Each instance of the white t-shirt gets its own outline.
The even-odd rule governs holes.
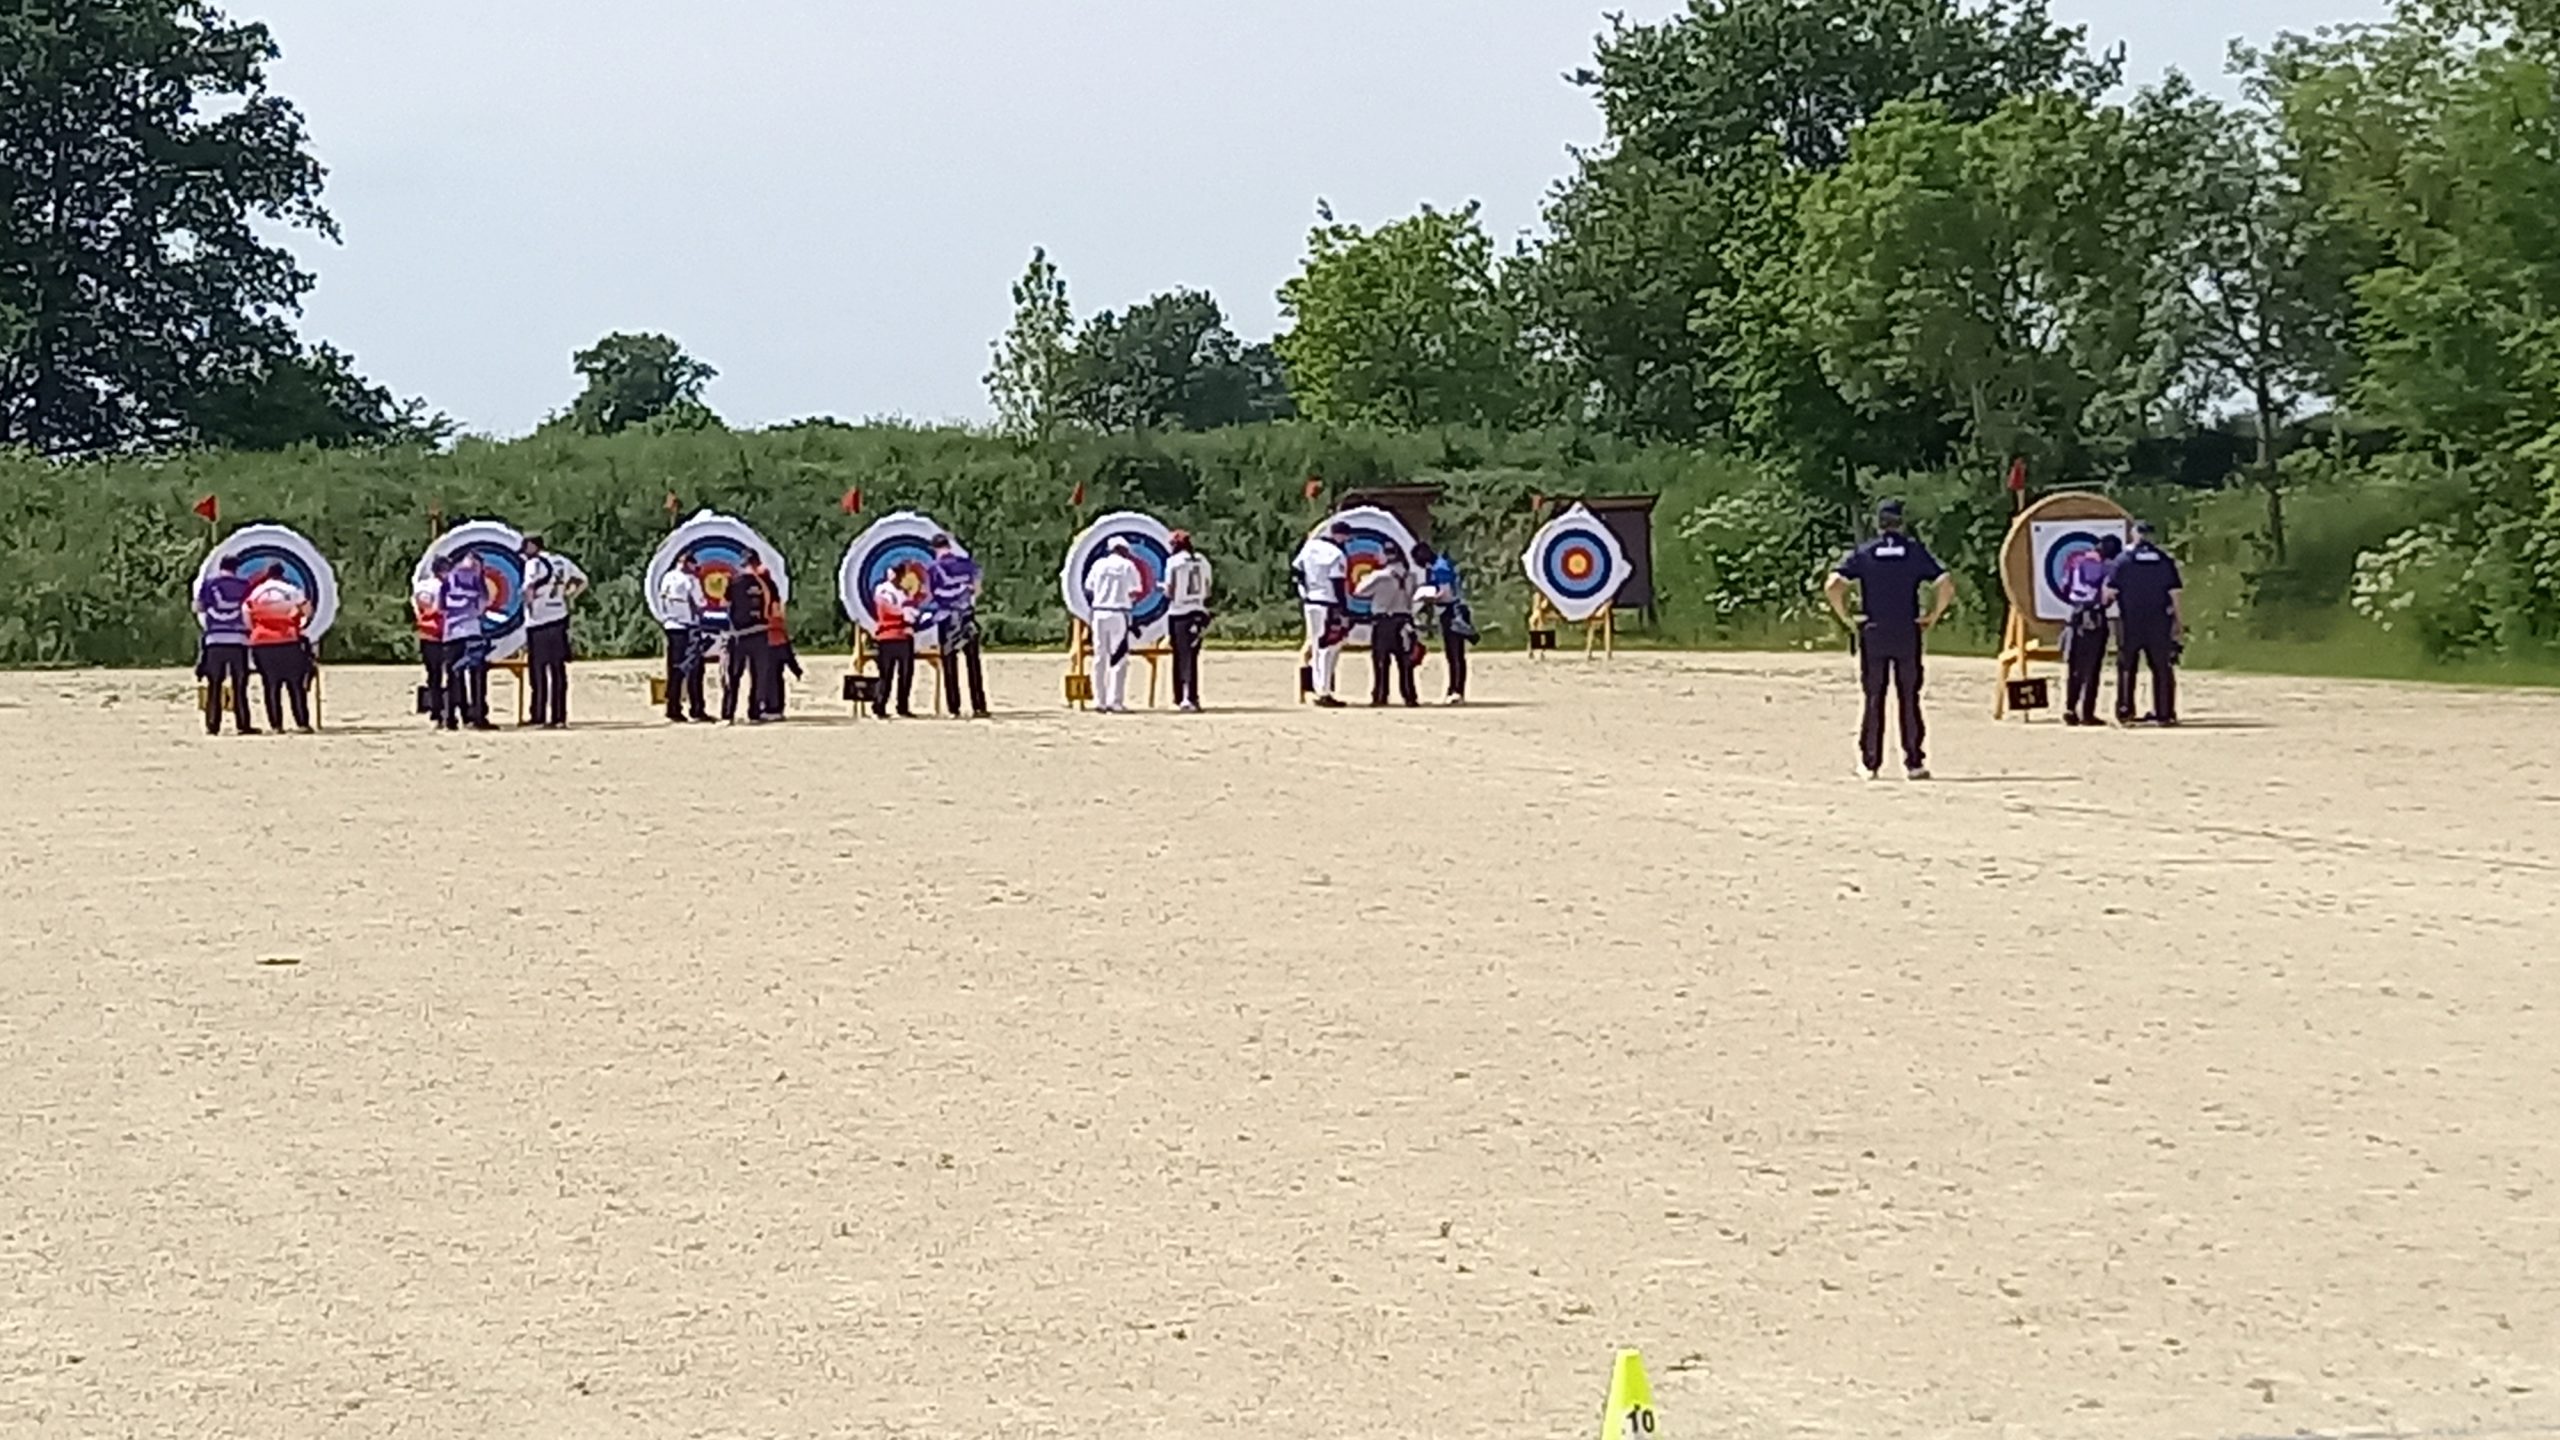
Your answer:
[[[414,581],[412,593],[413,613],[420,621],[432,616],[438,618],[440,630],[442,584],[439,578],[431,574]]]
[[[707,596],[697,576],[678,568],[669,570],[660,582],[658,598],[665,628],[671,631],[692,629],[700,626]]]
[[[1167,571],[1167,586],[1169,594],[1169,614],[1177,616],[1197,614],[1206,610],[1211,591],[1213,571],[1209,560],[1195,551],[1187,551],[1173,556]]]
[[[1335,602],[1335,587],[1347,574],[1347,556],[1341,547],[1320,534],[1310,538],[1297,554],[1292,566],[1300,575],[1302,599],[1307,603],[1329,605]]]
[[[525,561],[525,617],[528,625],[537,626],[566,620],[569,615],[568,587],[574,582],[583,585],[587,577],[573,561],[555,553],[546,552]]]
[[[1085,591],[1092,609],[1126,612],[1133,609],[1144,584],[1143,574],[1136,563],[1126,556],[1114,554],[1105,557],[1088,572],[1085,581]]]

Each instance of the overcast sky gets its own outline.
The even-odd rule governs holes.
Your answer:
[[[305,111],[345,243],[299,245],[320,278],[303,328],[354,352],[368,375],[490,434],[525,432],[575,393],[570,353],[616,328],[667,331],[722,372],[710,400],[735,425],[816,415],[982,419],[987,345],[1009,318],[1008,287],[1038,244],[1061,264],[1080,315],[1180,285],[1211,289],[1250,339],[1275,328],[1275,289],[1294,269],[1319,196],[1362,224],[1478,198],[1498,236],[1533,226],[1542,196],[1600,130],[1594,106],[1562,76],[1587,58],[1606,9],[1650,20],[1683,8],[1679,0],[347,0],[232,0],[233,13],[269,21],[286,53],[272,78]],[[2171,66],[2216,77],[2227,38],[2379,16],[2378,0],[2058,0],[2056,18],[2128,47],[2137,79]]]

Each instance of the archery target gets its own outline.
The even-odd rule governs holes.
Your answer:
[[[930,594],[930,568],[934,559],[931,542],[938,535],[950,535],[946,527],[918,512],[900,511],[874,522],[848,546],[839,569],[839,602],[845,613],[866,633],[876,637],[878,627],[872,596],[883,581],[894,581],[911,599],[920,600]],[[939,635],[932,627],[918,627],[913,635],[918,654],[938,653]],[[968,553],[954,538],[955,549]]]
[[[480,562],[493,594],[483,617],[483,635],[489,644],[491,660],[503,660],[523,650],[527,638],[524,610],[524,566],[521,531],[501,521],[477,521],[460,524],[436,539],[426,550],[413,571],[413,582],[431,577],[434,562],[441,557],[471,555]]]
[[[292,529],[279,525],[253,525],[237,530],[223,540],[201,564],[196,584],[197,591],[217,574],[223,558],[238,559],[240,575],[253,580],[268,567],[277,568],[311,600],[314,610],[305,634],[315,642],[332,627],[337,616],[339,600],[336,576],[327,559],[305,538]]]
[[[2053,521],[2032,521],[2029,527],[2035,590],[2034,602],[2036,618],[2050,622],[2068,621],[2072,613],[2066,580],[2066,568],[2078,554],[2096,551],[2101,538],[2112,533],[2129,546],[2133,538],[2130,521],[2081,519]]]
[[[1522,556],[1528,578],[1566,622],[1585,622],[1609,605],[1631,574],[1630,565],[1614,533],[1585,508],[1577,504],[1539,528]]]
[[[1349,593],[1348,611],[1354,626],[1345,644],[1358,648],[1369,644],[1369,603],[1357,594],[1361,581],[1384,563],[1386,548],[1391,542],[1410,562],[1416,543],[1408,528],[1391,512],[1378,506],[1348,507],[1328,517],[1311,534],[1327,536],[1336,525],[1349,527],[1351,537],[1342,544],[1346,557],[1346,587]]]
[[[703,618],[708,626],[725,626],[728,620],[727,594],[731,579],[743,571],[745,554],[752,549],[760,555],[782,600],[787,604],[791,591],[785,556],[741,520],[705,510],[676,528],[655,552],[646,575],[646,595],[652,612],[664,623],[659,592],[664,578],[686,557],[695,560],[707,603]]]
[[[1062,598],[1073,615],[1090,626],[1092,615],[1083,584],[1092,569],[1107,555],[1110,541],[1126,539],[1143,580],[1131,618],[1131,644],[1142,649],[1165,641],[1169,628],[1170,593],[1165,583],[1171,560],[1171,530],[1159,520],[1141,512],[1117,512],[1099,518],[1071,542],[1060,576]]]

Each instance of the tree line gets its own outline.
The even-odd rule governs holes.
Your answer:
[[[2385,21],[2233,48],[2229,100],[2174,76],[2128,88],[2126,62],[2028,0],[1695,0],[1660,23],[1611,19],[1573,80],[1595,99],[1606,133],[1546,199],[1538,234],[1499,241],[1471,205],[1360,226],[1319,211],[1271,342],[1240,339],[1214,296],[1186,289],[1079,318],[1058,263],[1035,252],[987,372],[994,435],[938,450],[966,469],[1020,471],[1056,491],[1114,448],[1177,456],[1201,483],[1284,509],[1302,475],[1234,469],[1235,456],[1294,454],[1344,436],[1464,436],[1524,496],[1683,475],[1664,511],[1668,603],[1713,624],[1783,622],[1810,609],[1814,576],[1880,492],[1910,493],[1983,583],[2006,509],[1998,477],[2022,460],[2037,485],[2115,486],[2199,526],[2195,545],[2234,552],[2236,613],[2263,631],[2389,629],[2440,656],[2545,653],[2560,633],[2560,9],[2545,0],[2414,0]],[[266,237],[276,224],[334,235],[300,114],[265,82],[275,37],[200,0],[27,0],[0,13],[0,444],[57,465],[204,450],[452,451],[452,421],[366,381],[343,352],[298,338],[290,320],[313,279]],[[583,388],[527,445],[724,429],[702,398],[713,371],[668,336],[609,335],[572,360]],[[1202,451],[1172,437],[1230,429],[1248,438]],[[2248,506],[2181,499],[2241,489]]]

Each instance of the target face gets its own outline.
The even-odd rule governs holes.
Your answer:
[[[839,569],[839,602],[847,616],[867,634],[878,635],[878,625],[873,597],[880,584],[893,581],[913,602],[922,602],[930,593],[930,568],[933,562],[932,539],[951,532],[928,516],[903,510],[876,521],[849,545]],[[938,652],[939,636],[934,629],[919,627],[914,636],[917,652],[924,655]]]
[[[1328,535],[1336,525],[1347,526],[1351,536],[1342,543],[1346,558],[1346,588],[1351,592],[1347,608],[1354,626],[1346,643],[1356,648],[1370,644],[1368,622],[1371,606],[1357,594],[1360,583],[1383,564],[1390,543],[1410,562],[1416,543],[1408,528],[1392,512],[1373,506],[1347,508],[1327,518],[1311,533]]]
[[[1566,622],[1586,621],[1608,606],[1629,577],[1631,569],[1614,534],[1584,507],[1576,505],[1547,523],[1534,535],[1522,561],[1529,579]]]
[[[705,510],[672,531],[652,558],[646,577],[648,603],[663,625],[667,617],[661,608],[660,587],[665,577],[687,558],[694,560],[707,601],[703,619],[707,626],[726,626],[729,617],[727,597],[731,582],[745,567],[745,555],[752,550],[759,554],[781,600],[787,604],[791,591],[787,564],[782,554],[742,521]]]
[[[254,525],[235,531],[213,550],[200,567],[196,589],[214,577],[225,557],[239,561],[239,575],[254,581],[265,569],[277,569],[310,599],[315,611],[305,633],[315,642],[333,626],[339,603],[336,576],[327,559],[301,534],[281,525]]]
[[[1138,599],[1131,613],[1133,646],[1144,648],[1163,642],[1169,630],[1170,593],[1165,584],[1172,554],[1170,529],[1153,516],[1129,510],[1100,517],[1071,543],[1060,574],[1061,594],[1072,615],[1090,625],[1092,616],[1084,585],[1092,569],[1108,555],[1111,540],[1126,539],[1142,577]]]
[[[483,632],[493,660],[503,660],[522,650],[527,641],[524,611],[524,567],[521,532],[500,521],[474,521],[453,527],[428,547],[413,570],[413,582],[431,577],[436,559],[469,555],[479,561],[493,596],[483,616]]]
[[[2073,610],[2069,597],[2068,569],[2076,557],[2097,551],[2101,537],[2112,534],[2130,544],[2130,522],[2079,519],[2059,521],[2036,521],[2030,526],[2036,592],[2034,605],[2039,620],[2058,622],[2070,620]]]

